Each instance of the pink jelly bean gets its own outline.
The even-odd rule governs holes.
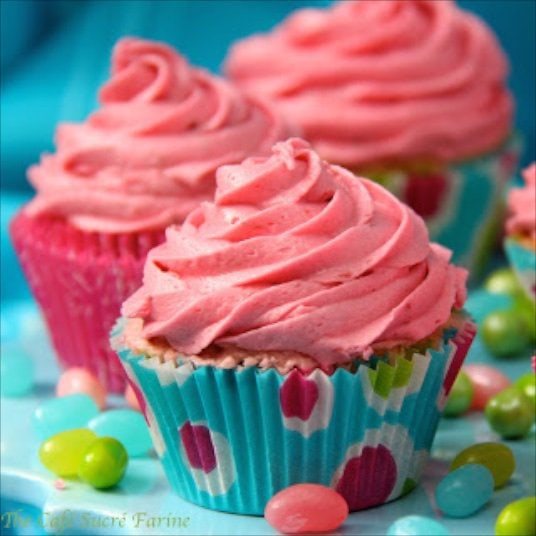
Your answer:
[[[268,523],[278,531],[285,534],[296,534],[326,532],[331,532],[337,529],[345,520],[348,515],[349,509],[345,499],[333,489],[317,484],[296,484],[285,489],[273,496],[266,506],[264,514]]]
[[[106,390],[93,374],[85,369],[77,367],[73,367],[64,372],[61,376],[56,386],[56,395],[59,397],[74,394],[86,394],[92,398],[101,410],[106,406]]]
[[[133,389],[130,384],[128,384],[125,390],[124,396],[127,403],[132,409],[139,411],[141,411],[141,410],[138,399]]]
[[[484,409],[489,399],[511,385],[512,381],[497,369],[488,365],[480,364],[471,364],[463,367],[463,369],[469,377],[474,387],[474,394],[471,406],[471,409],[480,411]]]

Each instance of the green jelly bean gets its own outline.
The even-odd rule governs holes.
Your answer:
[[[465,464],[479,464],[483,465],[489,469],[494,479],[494,488],[497,489],[505,485],[511,477],[515,469],[515,459],[512,450],[507,446],[501,443],[493,442],[483,442],[471,446],[464,449],[457,454],[450,466],[449,471],[453,471]]]
[[[443,415],[449,417],[457,416],[468,410],[472,402],[474,394],[474,387],[468,375],[464,371],[460,371],[457,376],[448,397],[447,402],[443,411]]]
[[[38,455],[41,462],[48,470],[61,477],[72,477],[78,475],[78,468],[88,446],[96,440],[97,436],[90,430],[81,428],[61,432],[49,438],[41,444]]]
[[[536,302],[524,294],[516,298],[515,298],[513,307],[517,313],[525,322],[528,332],[529,341],[532,343],[536,343]]]
[[[488,422],[492,429],[504,438],[509,439],[514,439],[523,437],[528,433],[532,426],[534,418],[534,407],[530,399],[518,388],[514,385],[505,389],[490,399],[486,405],[485,410],[485,415]]]
[[[536,496],[531,496],[512,502],[505,506],[496,519],[495,532],[495,536],[534,536],[536,533]]]
[[[523,290],[516,275],[512,269],[507,267],[496,270],[489,275],[484,282],[483,287],[489,292],[495,294],[504,294],[512,296],[517,296],[522,294]]]
[[[536,406],[536,374],[532,372],[528,372],[522,376],[516,381],[514,385],[524,393],[526,397],[530,400],[533,406]]]
[[[481,326],[480,333],[482,340],[488,351],[497,357],[507,357],[520,354],[529,344],[529,333],[525,318],[519,314],[518,310],[512,308],[505,310],[499,310],[493,311],[484,317]]]
[[[99,437],[88,447],[78,468],[78,473],[80,478],[95,488],[100,489],[104,489],[109,488],[117,484],[122,478],[126,470],[128,462],[128,455],[126,449],[119,441],[111,437]]]

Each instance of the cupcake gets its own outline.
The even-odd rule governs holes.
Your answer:
[[[504,248],[509,261],[523,287],[531,298],[536,301],[536,162],[523,171],[524,186],[520,188],[514,188],[509,192],[507,201],[508,213],[506,223]]]
[[[506,86],[508,63],[491,30],[475,16],[458,8],[453,2],[432,0],[363,1],[339,2],[325,10],[305,9],[295,12],[269,34],[252,36],[237,43],[228,54],[224,69],[230,78],[251,94],[270,100],[287,119],[300,127],[303,135],[325,159],[380,182],[421,215],[427,223],[431,238],[453,250],[453,259],[479,274],[497,237],[496,231],[501,226],[503,186],[513,173],[517,160],[518,142],[512,134],[512,97]]]
[[[171,48],[162,44],[126,37],[114,48],[111,77],[99,91],[100,107],[82,124],[60,124],[56,132],[56,152],[42,156],[41,161],[29,169],[28,176],[37,194],[14,218],[9,228],[15,249],[34,295],[43,312],[60,363],[63,367],[82,366],[93,372],[111,390],[121,390],[125,384],[124,373],[115,353],[109,348],[109,333],[120,312],[121,303],[141,284],[143,262],[148,251],[163,240],[165,226],[182,222],[187,214],[202,201],[214,197],[215,171],[222,164],[237,163],[250,154],[268,153],[273,143],[289,134],[274,114],[263,104],[244,96],[227,82],[189,65],[183,57]]]
[[[352,512],[395,499],[415,487],[428,454],[444,403],[476,330],[464,310],[466,271],[449,263],[450,251],[430,242],[423,220],[377,183],[357,177],[344,168],[328,164],[304,140],[292,139],[274,145],[271,157],[253,157],[218,170],[215,203],[205,202],[188,216],[183,225],[166,229],[166,241],[148,253],[142,286],[125,303],[112,339],[147,418],[156,449],[172,487],[185,499],[207,508],[259,516],[274,493],[300,481],[332,486],[345,497]]]

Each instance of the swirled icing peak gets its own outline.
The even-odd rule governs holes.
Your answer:
[[[326,366],[351,360],[357,356],[369,356],[374,347],[389,348],[398,344],[422,340],[448,321],[453,308],[461,308],[465,299],[465,271],[449,264],[450,252],[438,245],[429,243],[425,224],[416,214],[376,183],[356,177],[342,168],[327,164],[302,140],[295,138],[275,145],[270,157],[247,158],[241,165],[225,166],[218,170],[215,203],[204,203],[187,218],[183,225],[167,228],[165,243],[150,251],[145,267],[144,284],[122,307],[125,317],[144,319],[143,335],[148,339],[163,337],[177,351],[188,354],[198,354],[212,345],[230,346],[253,351],[299,352]]]
[[[237,43],[229,52],[225,67],[227,74],[247,91],[270,99],[287,118],[301,127],[303,135],[325,159],[345,165],[355,167],[394,161],[400,163],[419,158],[450,162],[480,154],[496,147],[509,135],[512,119],[512,98],[505,85],[508,68],[507,61],[491,30],[479,19],[446,0],[362,0],[338,2],[328,10],[306,9],[297,11],[269,34],[253,36]]]
[[[523,171],[522,175],[525,183],[523,187],[510,190],[508,197],[508,209],[509,213],[506,224],[506,230],[509,235],[515,234],[529,238],[536,246],[536,161]]]
[[[274,142],[290,134],[269,108],[242,94],[229,83],[189,64],[179,53],[164,44],[132,38],[119,40],[114,50],[111,79],[104,84],[99,95],[101,107],[82,124],[63,124],[58,127],[56,137],[57,151],[51,155],[44,155],[40,164],[29,169],[29,178],[38,194],[27,210],[32,214],[47,214],[65,217],[76,226],[84,230],[106,232],[130,232],[164,227],[175,222],[181,222],[187,214],[202,201],[212,198],[215,186],[215,171],[220,165],[239,162],[248,155],[268,153]]]

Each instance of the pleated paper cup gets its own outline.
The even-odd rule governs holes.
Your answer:
[[[520,283],[529,297],[536,302],[536,251],[528,247],[514,238],[507,238],[504,242],[504,249],[510,265],[514,271]]]
[[[446,329],[440,348],[398,359],[393,366],[378,358],[359,366],[354,373],[340,367],[330,376],[318,368],[309,374],[294,370],[284,376],[273,369],[262,371],[255,367],[228,369],[206,366],[194,367],[187,358],[178,358],[177,362],[161,362],[159,358],[136,355],[123,345],[121,322],[117,325],[112,339],[148,422],[155,446],[170,484],[180,496],[189,501],[208,508],[241,514],[262,515],[266,504],[275,493],[295,483],[319,483],[337,489],[346,499],[352,512],[396,499],[415,487],[427,458],[445,401],[475,334],[475,326],[467,319],[460,330]]]
[[[126,376],[115,352],[110,349],[109,334],[120,312],[121,305],[125,299],[141,285],[144,261],[148,250],[164,240],[164,231],[130,234],[104,234],[83,232],[61,220],[41,217],[33,218],[20,211],[10,224],[10,232],[14,247],[34,297],[42,312],[61,368],[83,367],[95,374],[109,391],[120,392],[126,386]]]

